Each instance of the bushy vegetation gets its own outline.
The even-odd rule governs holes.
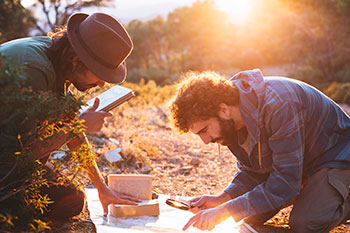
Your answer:
[[[349,64],[350,60],[350,41],[348,37],[350,30],[350,5],[349,0],[322,0],[318,1],[306,0],[283,0],[253,1],[252,8],[249,13],[247,22],[241,25],[229,22],[229,14],[219,9],[213,0],[197,0],[190,6],[180,7],[174,10],[165,18],[160,16],[144,21],[136,19],[128,23],[126,27],[134,43],[134,49],[131,55],[127,60],[128,68],[128,80],[135,83],[139,82],[141,78],[148,80],[153,80],[159,85],[172,84],[184,72],[191,70],[195,71],[214,70],[222,73],[233,69],[237,70],[275,66],[279,66],[283,64],[295,64],[297,68],[289,72],[291,76],[308,82],[314,85],[325,82],[347,82],[350,78]],[[103,5],[110,0],[77,1],[75,5],[68,5],[66,9],[59,0],[47,3],[45,15],[55,15],[55,17],[47,17],[48,22],[42,24],[43,20],[38,21],[32,13],[31,9],[23,9],[19,1],[11,1],[5,0],[0,6],[0,28],[4,29],[0,33],[0,42],[28,35],[29,28],[34,26],[40,35],[44,35],[48,29],[64,24],[71,13],[85,7],[96,5]],[[36,1],[36,6],[38,11],[42,10],[42,1]]]
[[[278,66],[282,64],[296,64],[297,69],[289,71],[291,76],[308,82],[315,85],[321,82],[345,82],[350,80],[349,64],[350,60],[350,41],[348,37],[350,30],[350,5],[348,0],[321,1],[301,0],[286,0],[254,1],[253,8],[249,14],[249,21],[242,25],[238,25],[230,22],[227,14],[217,8],[214,1],[205,0],[194,2],[191,6],[179,7],[169,14],[167,18],[159,17],[145,21],[133,20],[126,26],[134,42],[135,48],[128,61],[128,65],[132,82],[139,82],[139,77],[156,80],[157,84],[171,84],[180,73],[190,70],[200,71],[213,70],[220,72],[234,68],[241,69],[261,68],[267,66]]]
[[[10,231],[19,232],[23,231],[34,232],[40,232],[46,229],[50,229],[50,224],[45,217],[48,205],[53,203],[49,196],[41,192],[42,188],[57,184],[63,184],[68,181],[73,182],[77,172],[83,168],[94,156],[90,148],[85,146],[76,152],[68,153],[66,157],[54,164],[53,171],[58,172],[67,167],[74,168],[71,173],[56,180],[47,179],[47,172],[41,161],[37,160],[31,149],[31,145],[38,140],[45,142],[64,131],[72,138],[83,132],[84,128],[80,121],[76,120],[78,110],[83,103],[83,96],[73,97],[72,95],[58,96],[49,92],[34,92],[29,88],[25,87],[24,82],[30,77],[26,77],[19,65],[0,56],[0,102],[1,106],[0,119],[0,141],[0,231]]]
[[[119,172],[127,173],[144,172],[143,168],[147,166],[151,166],[153,159],[158,159],[163,153],[159,148],[158,141],[154,141],[144,136],[144,131],[150,131],[154,130],[159,132],[159,128],[166,130],[171,130],[167,116],[167,105],[171,97],[175,95],[176,91],[176,85],[158,85],[155,81],[151,80],[147,81],[141,77],[139,83],[124,82],[123,86],[130,88],[135,92],[136,96],[120,106],[113,111],[114,115],[112,119],[109,119],[110,123],[104,130],[104,134],[95,136],[90,138],[92,142],[96,144],[96,147],[101,149],[99,164],[103,167],[109,167],[108,172]],[[338,103],[349,103],[348,100],[350,91],[349,84],[334,83],[330,85],[326,84],[317,86]],[[103,157],[103,153],[116,148],[120,148],[120,154],[124,160],[114,163],[110,163]],[[94,96],[111,87],[108,83],[103,89],[98,89],[90,94]],[[108,143],[109,139],[113,141],[112,145]]]
[[[114,115],[111,119],[108,119],[109,123],[107,127],[103,129],[104,133],[91,135],[89,137],[91,142],[95,144],[95,150],[99,156],[98,163],[102,167],[108,167],[110,172],[136,173],[134,172],[146,173],[150,171],[143,168],[151,165],[151,160],[159,158],[162,153],[159,149],[158,142],[150,139],[143,134],[145,129],[151,131],[158,127],[170,130],[166,113],[166,106],[170,97],[174,95],[176,90],[176,85],[157,85],[154,80],[147,81],[141,78],[139,83],[124,82],[123,86],[130,88],[135,92],[136,96],[112,111]],[[105,159],[103,155],[106,151],[110,150],[120,148],[120,154],[124,160],[114,163],[110,163]],[[112,86],[107,83],[104,88],[95,90],[90,93],[91,97],[97,95]]]
[[[336,102],[338,103],[342,103],[349,104],[350,106],[350,83],[340,83],[334,82],[325,90],[325,94],[327,95]]]

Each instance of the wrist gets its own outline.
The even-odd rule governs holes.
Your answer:
[[[227,203],[224,204],[220,206],[221,208],[221,210],[224,216],[227,217],[231,216],[231,214],[227,205]]]
[[[75,135],[73,139],[70,140],[67,144],[70,150],[77,150],[79,149],[81,145],[85,143],[86,145],[86,138],[84,133],[82,133],[78,135]]]
[[[94,183],[94,184],[96,188],[99,192],[104,192],[108,190],[109,189],[108,185],[104,182],[103,178],[101,176],[100,182],[98,182]]]
[[[232,199],[231,198],[226,192],[224,192],[222,193],[218,196],[217,197],[220,203],[221,204],[226,202]]]

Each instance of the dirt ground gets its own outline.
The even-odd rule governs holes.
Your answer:
[[[217,144],[204,145],[197,135],[185,134],[181,135],[171,130],[164,116],[166,108],[149,108],[136,113],[131,109],[125,111],[122,116],[116,116],[103,130],[103,134],[99,134],[100,147],[97,142],[96,150],[102,153],[108,149],[120,147],[131,140],[139,140],[143,148],[143,152],[147,154],[150,159],[146,164],[135,169],[123,170],[116,167],[107,167],[99,160],[99,166],[105,176],[110,173],[130,172],[135,173],[146,173],[152,175],[153,179],[153,188],[157,193],[164,194],[173,194],[187,196],[197,196],[205,194],[218,194],[230,183],[234,175],[237,170],[235,158],[226,147],[221,147],[221,153],[219,156]],[[259,232],[279,233],[286,232],[290,232],[288,225],[288,218],[291,208],[290,207],[280,211],[276,216],[269,220],[266,226],[256,227]],[[87,206],[80,216],[74,218],[72,223],[60,226],[54,230],[57,232],[95,232],[94,226],[89,218]],[[348,222],[331,231],[331,233],[339,233],[350,232],[350,226]],[[134,118],[142,116],[142,124]],[[87,186],[92,185],[87,182]],[[114,126],[117,122],[118,127]],[[119,140],[117,144],[115,139]],[[134,119],[134,123],[130,123]]]

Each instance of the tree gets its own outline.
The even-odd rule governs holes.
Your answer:
[[[140,68],[148,69],[152,66],[156,66],[164,70],[169,70],[169,51],[167,34],[166,27],[166,21],[161,17],[159,16],[153,19],[143,22],[139,20],[133,20],[128,24],[127,29],[131,36],[134,44],[134,50],[131,56],[130,60],[133,60],[135,64],[134,65]],[[133,67],[133,62],[130,66]]]
[[[196,70],[215,69],[225,67],[225,61],[229,60],[229,55],[232,51],[230,45],[230,38],[232,38],[232,30],[230,25],[226,22],[227,18],[226,14],[216,8],[213,1],[197,1],[190,7],[177,8],[169,14],[168,19],[169,29],[172,36],[170,39],[171,48],[180,55],[181,59],[182,72],[189,69]]]
[[[26,9],[20,4],[20,0],[1,0],[0,3],[0,43],[10,40],[27,36],[29,31],[29,28],[33,26],[32,15],[31,11]]]
[[[304,35],[304,41],[298,41],[302,45],[308,45],[304,55],[304,59],[300,59],[301,69],[301,76],[309,81],[320,81],[324,82],[339,81],[350,81],[350,66],[348,65],[350,61],[350,42],[349,38],[350,32],[350,0],[336,0],[332,1],[322,0],[316,2],[309,0],[301,0],[295,1],[283,0],[284,3],[287,4],[290,11],[291,21]]]
[[[172,60],[173,52],[169,46],[169,34],[167,22],[161,17],[159,16],[155,18],[144,22],[137,20],[133,20],[128,24],[127,29],[130,34],[134,44],[134,51],[128,59],[128,67],[134,70],[129,71],[129,76],[132,81],[138,82],[141,77],[154,80],[159,84],[164,84],[168,82],[172,79],[172,73],[176,72],[176,69]]]
[[[104,6],[112,0],[36,0],[32,6],[25,8],[21,5],[21,0],[0,0],[0,43],[14,39],[28,36],[30,31],[34,29],[36,35],[46,35],[47,32],[55,30],[55,27],[65,24],[70,15],[81,10],[81,9],[93,6]],[[33,14],[34,10],[39,15],[44,16],[44,19],[38,18]]]
[[[86,8],[93,6],[106,6],[104,5],[111,0],[36,0],[33,5],[34,9],[39,9],[41,13],[45,18],[39,20],[35,19],[35,27],[39,32],[39,34],[45,35],[49,31],[54,30],[56,26],[60,26],[66,23],[70,15],[81,10],[81,9]]]

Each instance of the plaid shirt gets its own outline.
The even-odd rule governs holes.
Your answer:
[[[345,168],[350,169],[350,118],[336,103],[316,89],[309,85],[300,81],[281,77],[264,77],[259,69],[239,73],[230,80],[239,89],[240,102],[239,106],[250,137],[249,148],[249,155],[238,145],[232,145],[228,147],[237,158],[240,170],[235,176],[232,182],[225,190],[233,199],[226,204],[235,221],[238,221],[246,217],[279,209],[297,196],[300,192],[303,179],[311,175],[322,167]]]

